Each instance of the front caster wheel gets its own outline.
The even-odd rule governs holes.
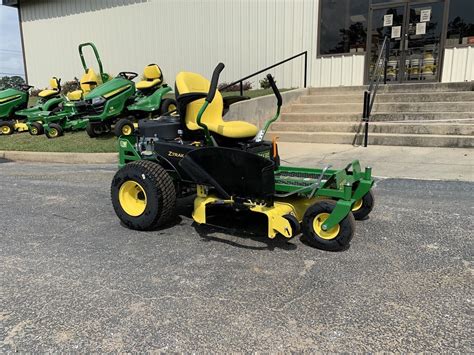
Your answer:
[[[44,129],[42,124],[38,122],[34,122],[30,124],[29,131],[30,135],[41,135],[44,133]]]
[[[355,202],[352,208],[352,213],[355,219],[358,220],[362,220],[366,218],[371,212],[373,209],[375,200],[374,197],[373,193],[370,189],[361,199]]]
[[[115,174],[111,187],[111,197],[113,206],[116,213],[119,218],[127,227],[137,230],[152,230],[164,225],[169,222],[175,216],[176,196],[175,189],[172,178],[158,163],[152,161],[143,160],[135,162],[129,163],[122,168]]]
[[[322,201],[315,204],[308,208],[303,217],[302,226],[303,234],[307,242],[312,246],[319,249],[331,251],[337,251],[346,249],[352,239],[355,228],[355,223],[354,216],[350,213],[337,225],[328,230],[323,230],[323,225],[335,208],[336,203],[333,201]]]
[[[53,123],[49,125],[49,129],[46,132],[46,136],[51,139],[59,137],[63,135],[64,134],[64,130],[63,129],[60,125]]]

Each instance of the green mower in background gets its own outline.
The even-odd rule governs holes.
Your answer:
[[[264,128],[259,131],[257,127],[245,121],[224,121],[223,116],[226,100],[217,89],[219,74],[225,68],[221,62],[214,71],[211,82],[197,73],[181,72],[176,78],[176,95],[179,117],[165,116],[155,120],[139,120],[137,135],[119,138],[119,169],[113,179],[111,186],[112,205],[118,217],[126,227],[137,230],[153,230],[167,225],[175,218],[177,198],[196,194],[192,219],[199,224],[208,223],[208,216],[213,211],[210,207],[222,209],[226,208],[260,214],[267,218],[267,237],[274,238],[278,235],[288,238],[296,237],[301,231],[308,244],[319,249],[335,251],[347,249],[355,233],[355,220],[365,219],[373,209],[374,197],[371,190],[374,183],[369,166],[363,170],[356,159],[343,169],[294,167],[281,165],[276,140],[266,141],[264,137],[271,124],[279,118],[282,101],[281,95],[271,75],[267,77],[277,99],[276,115],[265,123]],[[229,218],[229,214],[223,214],[222,218]]]
[[[23,85],[17,89],[10,88],[0,92],[0,134],[7,135],[13,134],[15,131],[22,132],[28,130],[27,122],[30,117],[35,117],[38,113],[53,112],[59,110],[61,104],[65,100],[61,93],[60,79],[53,77],[50,81],[50,88],[41,91],[38,95],[38,102],[34,106],[27,108],[29,97],[29,90],[33,87],[28,85]]]
[[[68,93],[60,104],[57,109],[51,110],[44,110],[41,112],[32,112],[27,118],[26,124],[31,135],[40,135],[44,133],[50,138],[54,138],[60,136],[66,130],[84,130],[88,122],[77,117],[79,113],[75,106],[75,102],[80,102],[89,93],[95,88],[110,80],[111,76],[104,72],[99,53],[95,45],[90,42],[79,44],[78,51],[84,71],[84,73],[79,82],[79,89]],[[84,56],[84,48],[90,47],[95,57],[100,72],[97,74],[92,67],[88,66]],[[49,129],[50,125],[54,129]]]
[[[133,134],[138,120],[144,118],[153,118],[158,117],[168,112],[176,110],[176,102],[172,99],[164,99],[165,95],[173,90],[167,85],[163,83],[163,75],[161,69],[155,64],[151,64],[144,68],[143,80],[135,84],[132,80],[139,75],[133,72],[121,72],[111,81],[97,88],[87,95],[83,103],[76,106],[89,122],[86,129],[87,133],[91,138],[100,136],[113,130],[116,136],[127,136]]]

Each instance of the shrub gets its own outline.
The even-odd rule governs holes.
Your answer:
[[[271,88],[270,83],[267,77],[265,75],[264,79],[263,79],[259,81],[260,85],[261,88],[263,89],[267,89]],[[275,82],[276,84],[276,81]]]
[[[238,83],[231,86],[227,88],[224,88],[229,84],[225,82],[218,84],[218,90],[222,92],[229,92],[236,91],[240,91],[240,84]],[[243,90],[246,91],[251,90],[252,88],[252,84],[250,81],[247,81],[243,82]]]
[[[31,88],[30,95],[32,97],[37,97],[38,95],[43,89],[41,89],[33,88],[32,90]]]
[[[66,81],[65,83],[61,84],[61,92],[62,94],[66,94],[69,92],[71,92],[80,89],[80,84],[79,79],[75,77],[74,80],[70,81]]]

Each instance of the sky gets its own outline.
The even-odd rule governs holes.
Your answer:
[[[9,7],[0,5],[0,76],[15,75],[24,76],[24,72],[22,52],[17,10],[16,8]]]

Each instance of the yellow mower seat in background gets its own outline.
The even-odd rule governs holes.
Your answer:
[[[72,101],[77,101],[82,99],[83,95],[87,94],[98,85],[102,84],[102,80],[100,76],[98,76],[92,68],[88,68],[85,73],[80,80],[80,87],[81,89],[70,92],[67,95],[68,99]]]
[[[55,77],[54,77],[50,79],[49,84],[51,89],[42,90],[38,95],[39,97],[46,98],[51,96],[58,95],[60,92],[60,80]]]
[[[258,128],[252,124],[244,121],[231,121],[225,122],[222,117],[223,109],[223,97],[217,89],[215,96],[212,102],[209,104],[202,117],[201,122],[207,125],[208,129],[213,132],[225,137],[241,139],[246,138],[252,138],[258,133]],[[210,88],[210,81],[198,74],[190,72],[179,72],[176,78],[176,85],[179,95],[190,93],[208,93]],[[201,129],[196,122],[197,115],[203,104],[205,99],[200,99],[187,104],[186,109],[185,122],[188,129],[193,131]]]
[[[145,89],[149,89],[162,84],[163,80],[163,75],[158,65],[154,64],[150,64],[144,68],[144,72],[143,75],[145,79],[146,80],[139,81],[136,85],[136,89],[142,90]]]

